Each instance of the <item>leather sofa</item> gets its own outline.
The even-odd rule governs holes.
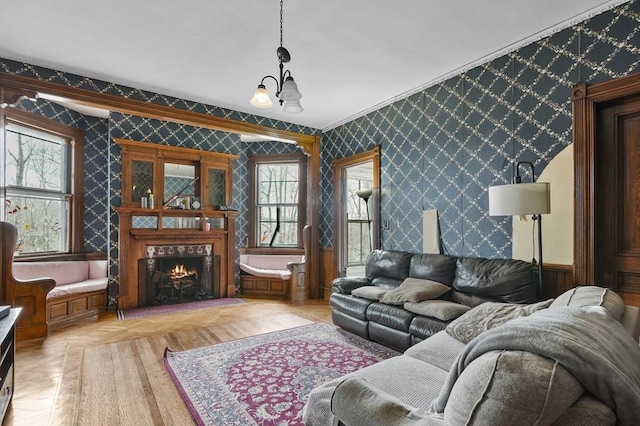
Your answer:
[[[538,271],[534,265],[525,261],[510,259],[492,259],[454,256],[438,254],[418,254],[400,251],[374,250],[367,259],[365,267],[365,276],[336,278],[332,283],[332,293],[329,300],[334,324],[363,338],[377,342],[402,352],[411,346],[443,330],[454,318],[444,320],[431,316],[422,315],[405,309],[406,305],[393,305],[352,295],[353,290],[364,287],[377,287],[388,290],[396,289],[409,277],[433,281],[444,284],[451,289],[439,296],[438,300],[471,308],[488,301],[526,304],[538,301],[535,290],[538,282]]]

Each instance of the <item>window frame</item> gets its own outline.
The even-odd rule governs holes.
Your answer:
[[[84,131],[35,114],[16,109],[12,107],[4,108],[0,124],[1,142],[0,147],[2,151],[1,160],[4,168],[6,161],[5,155],[6,143],[6,126],[10,123],[51,134],[66,140],[70,147],[69,152],[71,157],[68,163],[71,168],[69,177],[70,201],[67,227],[68,251],[61,251],[41,253],[32,253],[17,255],[15,259],[55,259],[83,252],[84,248],[84,140],[85,136]],[[4,173],[1,178],[2,220],[6,219],[4,203],[7,191],[7,186]]]
[[[292,249],[296,250],[304,248],[303,239],[303,229],[306,224],[307,188],[307,157],[302,153],[293,153],[289,154],[248,155],[249,175],[249,218],[248,247],[258,249],[273,251],[275,250],[285,252]],[[297,247],[285,246],[279,246],[267,247],[259,245],[258,236],[258,184],[258,175],[257,170],[259,165],[264,164],[275,164],[292,163],[295,162],[298,164],[298,173],[299,191],[297,207],[298,211],[297,240]]]

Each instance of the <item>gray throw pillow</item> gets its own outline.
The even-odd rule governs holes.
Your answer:
[[[625,303],[621,297],[610,289],[597,286],[578,286],[569,290],[556,298],[550,306],[550,308],[555,308],[561,306],[586,307],[589,306],[600,306],[606,309],[612,317],[618,321],[621,319],[625,309]]]
[[[471,307],[457,303],[443,300],[426,300],[419,302],[407,302],[403,305],[405,310],[421,315],[435,318],[444,321],[449,321],[457,318],[471,309]]]
[[[388,291],[380,298],[380,302],[387,304],[402,305],[406,302],[419,302],[424,300],[437,298],[450,290],[450,287],[438,282],[423,279],[408,277],[396,288]]]
[[[363,286],[352,290],[351,295],[362,298],[378,301],[383,295],[390,290],[375,286]]]
[[[466,344],[485,331],[503,324],[513,319],[530,315],[539,310],[549,307],[554,299],[549,300],[533,304],[523,305],[506,303],[488,302],[482,304],[470,310],[449,324],[446,328],[446,332],[460,341]]]

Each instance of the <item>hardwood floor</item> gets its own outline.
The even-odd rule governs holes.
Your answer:
[[[53,332],[44,340],[18,343],[16,352],[15,395],[2,425],[85,425],[102,424],[109,425],[152,424],[156,425],[191,424],[191,419],[162,363],[163,348],[168,346],[173,350],[184,350],[316,322],[331,322],[330,309],[326,301],[314,300],[299,306],[272,300],[244,299],[249,303],[151,317],[118,321],[114,312],[106,312],[98,320],[85,322]]]

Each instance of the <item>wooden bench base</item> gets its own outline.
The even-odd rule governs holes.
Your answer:
[[[76,323],[77,321],[88,318],[96,318],[102,312],[106,312],[106,305],[107,295],[106,289],[96,291],[72,294],[47,300],[47,322],[50,330],[59,329]]]
[[[275,278],[259,277],[251,275],[241,275],[241,295],[252,297],[280,298],[287,299],[289,296],[290,280],[284,280]]]

